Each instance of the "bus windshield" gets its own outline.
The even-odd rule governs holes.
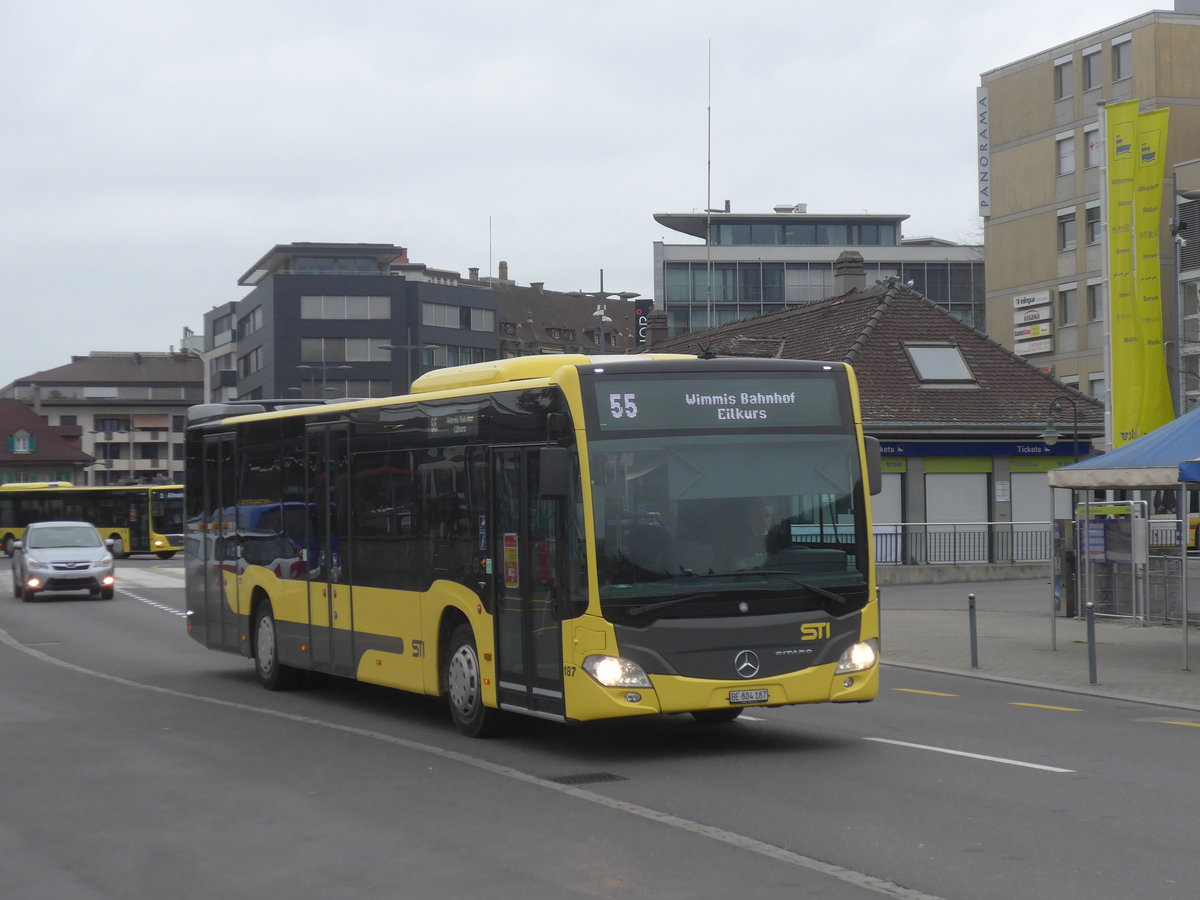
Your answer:
[[[592,444],[591,463],[600,599],[606,618],[634,622],[642,618],[765,613],[817,609],[839,614],[862,608],[867,602],[867,551],[865,513],[855,498],[863,496],[855,434],[757,434],[742,433],[605,440]]]

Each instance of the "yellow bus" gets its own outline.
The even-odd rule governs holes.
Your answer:
[[[418,378],[410,395],[299,406],[276,400],[203,405],[189,410],[186,450],[186,628],[200,644],[254,658],[258,678],[268,690],[293,687],[311,670],[445,698],[457,729],[473,737],[494,731],[508,713],[569,722],[684,712],[708,723],[733,719],[746,708],[820,702],[866,702],[877,696],[879,620],[873,569],[868,486],[878,484],[878,443],[862,436],[855,373],[843,363],[647,355],[616,357],[545,355],[440,369]]]
[[[12,542],[21,539],[26,525],[36,521],[61,520],[86,521],[96,526],[103,538],[112,540],[112,554],[119,558],[127,558],[133,554],[153,554],[163,559],[169,559],[182,549],[184,496],[183,485],[137,485],[94,487],[75,486],[68,482],[33,482],[0,484],[0,546],[6,555],[12,556]]]

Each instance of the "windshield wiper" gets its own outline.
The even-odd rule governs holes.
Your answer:
[[[630,616],[639,616],[681,603],[704,597],[712,597],[715,595],[710,593],[703,594],[691,594],[673,598],[655,603],[641,605],[633,607],[629,607],[626,611]]]
[[[784,570],[755,570],[752,574],[773,575],[787,577],[794,585],[812,592],[826,599],[832,600],[845,606],[849,602],[846,597],[819,586],[799,581],[791,577],[795,573]]]

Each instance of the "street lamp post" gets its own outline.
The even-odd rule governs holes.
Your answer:
[[[407,378],[406,393],[411,391],[411,387],[414,380],[413,352],[425,349],[434,349],[438,346],[433,344],[412,343],[412,326],[407,326],[406,330],[407,340],[406,344],[390,344],[380,345],[380,349],[391,351],[401,350],[407,354],[406,359]]]
[[[642,296],[637,292],[621,292],[605,291],[603,284],[603,270],[600,270],[600,289],[596,291],[573,291],[568,293],[572,296],[588,297],[596,300],[597,304],[596,309],[592,314],[597,320],[597,337],[600,354],[605,354],[604,337],[604,330],[606,325],[612,325],[613,319],[607,315],[606,305],[610,299],[615,300],[626,301]]]
[[[1051,400],[1048,411],[1048,420],[1045,428],[1039,436],[1048,447],[1054,447],[1063,435],[1054,425],[1054,417],[1056,412],[1061,411],[1061,404],[1065,403],[1070,405],[1072,410],[1072,418],[1073,462],[1079,463],[1079,430],[1078,407],[1073,399],[1065,395],[1058,395]]]
[[[314,363],[310,364],[300,364],[295,367],[298,371],[310,373],[310,382],[312,386],[312,393],[316,396],[316,373],[320,372],[321,391],[317,399],[324,400],[327,390],[327,376],[330,371],[342,371],[351,370],[351,366],[344,364],[337,364]]]

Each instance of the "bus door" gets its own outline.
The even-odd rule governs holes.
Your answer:
[[[305,544],[311,557],[308,561],[310,642],[313,665],[318,670],[353,676],[356,669],[353,651],[353,629],[349,563],[349,477],[348,428],[338,424],[324,424],[309,427],[306,444],[308,482],[306,489],[308,501],[315,511],[310,520],[314,533]]]
[[[521,709],[550,718],[561,718],[565,714],[562,661],[561,611],[564,607],[566,584],[561,567],[565,517],[563,497],[543,493],[541,448],[500,448],[493,451],[494,513],[493,552],[496,568],[493,575],[499,700],[502,707]]]
[[[238,609],[238,529],[235,484],[234,441],[232,434],[215,434],[204,437],[203,507],[205,519],[201,526],[200,537],[203,572],[205,646],[243,651],[244,646],[240,639],[240,629],[236,613]]]

